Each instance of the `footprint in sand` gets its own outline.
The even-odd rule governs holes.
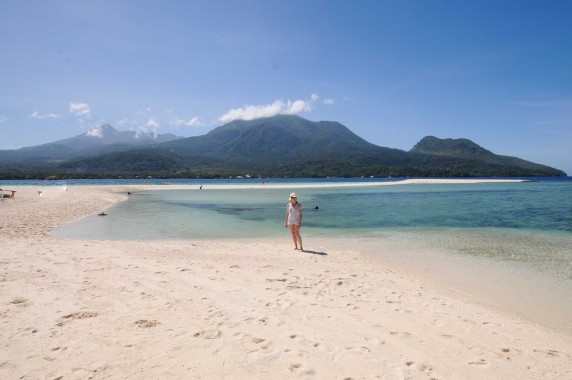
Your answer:
[[[76,319],[81,319],[92,318],[98,316],[98,312],[82,311],[80,312],[76,312],[65,315],[60,318],[63,319],[63,320],[56,324],[59,326],[63,326],[66,322],[66,321],[70,321]]]
[[[307,368],[303,365],[299,363],[294,363],[289,366],[289,370],[295,374],[305,376],[314,374],[314,370],[310,368]]]
[[[156,320],[150,320],[140,319],[142,320],[137,320],[134,324],[141,328],[148,328],[157,326],[160,322]]]
[[[406,366],[414,369],[419,372],[423,373],[428,377],[432,376],[433,369],[431,365],[427,363],[416,363],[413,361],[406,361]]]
[[[283,353],[297,357],[307,357],[308,355],[309,354],[305,351],[301,350],[293,350],[287,349],[283,351],[285,352]]]
[[[248,323],[252,323],[250,322],[256,321],[256,317],[252,316],[247,316],[243,318],[242,321]]]
[[[540,350],[534,349],[533,352],[537,353],[541,353],[551,357],[559,357],[560,355],[560,353],[558,351],[550,349],[546,350]]]
[[[467,363],[470,365],[487,366],[488,368],[489,364],[485,359],[479,359],[478,361],[474,361]]]
[[[313,343],[312,346],[317,349],[321,351],[327,351],[327,347],[322,344],[315,342],[317,343]]]
[[[266,317],[261,317],[263,318],[259,318],[258,321],[259,322],[265,325],[267,324],[268,318]]]
[[[239,338],[243,340],[245,347],[249,350],[246,355],[246,359],[251,362],[268,361],[274,361],[280,357],[280,352],[276,349],[271,341],[261,338],[251,336],[247,334],[241,334]]]
[[[221,337],[222,336],[222,332],[220,330],[216,329],[210,329],[206,330],[203,330],[196,333],[192,336],[199,338],[206,339],[217,339]]]
[[[392,331],[391,330],[390,335],[395,336],[406,338],[407,338],[411,336],[411,334],[407,332],[400,332]]]
[[[10,301],[9,304],[12,304],[20,306],[27,306],[28,299],[21,297],[16,297]]]
[[[64,352],[67,350],[67,347],[61,347],[57,346],[59,347],[55,347],[50,350],[52,354],[52,355]]]
[[[270,307],[272,309],[276,309],[280,308],[280,309],[284,310],[291,306],[292,304],[291,302],[286,300],[279,299],[275,301],[277,302],[269,302],[265,304],[266,307]]]
[[[34,327],[27,327],[23,328],[19,328],[18,331],[19,333],[21,330],[22,334],[26,334],[30,333],[34,334],[38,332],[38,329]]]
[[[346,350],[353,353],[358,354],[363,354],[371,352],[371,351],[372,350],[367,347],[364,346],[360,347],[346,347]]]

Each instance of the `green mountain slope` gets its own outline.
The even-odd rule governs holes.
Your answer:
[[[339,123],[335,122],[312,122],[297,116],[290,116],[282,115],[269,118],[263,118],[251,121],[237,120],[221,126],[202,136],[192,137],[161,145],[161,148],[168,148],[174,153],[181,156],[198,154],[210,156],[223,157],[228,160],[236,159],[269,160],[306,156],[335,156],[341,153],[350,154],[368,152],[383,149],[364,140]]]
[[[534,175],[544,175],[540,173],[551,172],[548,167],[515,157],[499,155],[495,154],[490,151],[485,149],[468,139],[442,139],[432,136],[427,136],[417,143],[409,152],[425,154],[452,159],[463,159],[472,161],[475,166],[496,166],[508,168],[517,168],[528,171],[532,173],[539,173]],[[562,172],[556,175],[566,174]]]
[[[497,155],[466,139],[440,139],[430,136],[423,138],[409,152],[377,146],[362,139],[340,123],[327,121],[313,122],[297,116],[282,115],[249,121],[237,120],[219,127],[204,135],[181,139],[118,151],[111,144],[94,152],[84,149],[82,156],[72,155],[65,156],[70,148],[65,145],[59,153],[59,163],[44,164],[42,170],[38,161],[32,172],[30,163],[0,168],[0,176],[6,178],[9,171],[12,176],[34,175],[38,172],[61,176],[92,177],[128,175],[147,175],[167,177],[221,177],[243,175],[281,177],[364,176],[421,176],[441,177],[462,176],[564,176],[562,171],[514,157]]]
[[[0,150],[0,163],[21,164],[31,164],[44,166],[65,161],[75,157],[86,156],[91,156],[108,153],[126,151],[165,142],[177,140],[181,138],[171,134],[158,134],[130,131],[118,131],[108,124],[104,124],[89,131],[73,137],[45,144],[12,150]]]

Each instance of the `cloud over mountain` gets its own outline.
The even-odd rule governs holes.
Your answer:
[[[194,117],[188,120],[182,119],[177,119],[172,122],[175,126],[176,126],[197,127],[202,125],[202,123],[199,117]]]
[[[271,117],[282,114],[283,115],[296,115],[305,112],[311,112],[314,104],[320,97],[316,94],[312,94],[308,100],[299,99],[294,101],[275,100],[272,104],[260,105],[246,105],[240,108],[232,109],[225,114],[219,117],[218,121],[225,122],[229,122],[235,120],[254,120],[260,118]]]

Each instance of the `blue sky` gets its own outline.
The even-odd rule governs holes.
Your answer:
[[[25,0],[0,2],[0,150],[40,144],[78,135],[106,122],[121,130],[143,130],[187,136],[200,135],[235,118],[250,118],[282,113],[297,114],[310,120],[337,120],[365,139],[380,146],[409,150],[424,136],[431,135],[443,138],[467,138],[496,153],[516,156],[572,173],[572,1],[430,1],[314,1],[310,0],[176,1],[130,1],[98,0],[42,1]]]

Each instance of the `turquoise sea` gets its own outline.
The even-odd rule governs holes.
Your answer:
[[[135,193],[126,201],[107,210],[108,216],[104,218],[93,215],[54,231],[55,236],[73,238],[116,240],[233,239],[264,238],[290,242],[289,232],[284,228],[285,208],[290,191],[296,191],[304,208],[304,224],[302,231],[305,248],[312,252],[326,253],[331,248],[356,249],[368,258],[387,262],[396,267],[418,274],[464,295],[518,314],[572,336],[572,178],[551,178],[519,183],[446,184],[419,184],[358,187],[296,187],[301,184],[307,185],[329,183],[375,181],[380,180],[269,180],[268,184],[290,184],[293,188],[232,189],[218,190],[208,189],[208,184],[258,184],[260,180],[166,181],[172,184],[190,184],[198,186],[193,190],[146,191]],[[89,184],[111,184],[108,180]],[[77,183],[65,182],[70,187]]]

